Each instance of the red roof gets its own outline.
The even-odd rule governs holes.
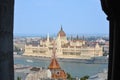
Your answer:
[[[56,59],[57,58],[53,58],[51,61],[51,62],[48,68],[51,69],[61,69],[60,65],[59,64]]]

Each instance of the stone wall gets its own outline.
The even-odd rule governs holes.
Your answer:
[[[14,76],[13,61],[13,17],[14,13],[13,15],[14,11],[14,0],[0,0],[0,80],[14,80]]]

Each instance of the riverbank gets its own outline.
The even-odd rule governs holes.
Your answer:
[[[58,58],[56,59],[60,62],[76,62],[80,63],[93,64],[108,64],[108,58],[105,56],[101,56],[103,57],[94,57],[90,59],[82,59],[68,58]],[[30,56],[18,55],[14,55],[14,58],[24,58],[33,59],[37,59],[45,61],[50,61],[51,59],[51,57],[42,57]]]

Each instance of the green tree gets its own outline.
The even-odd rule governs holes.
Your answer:
[[[68,73],[67,74],[67,80],[72,80],[72,76]]]
[[[21,77],[17,77],[17,80],[21,80]]]
[[[85,77],[84,75],[81,79],[80,77],[80,80],[86,80],[90,77],[87,75]]]
[[[19,52],[20,50],[21,49],[16,46],[14,46],[14,50],[15,52]]]

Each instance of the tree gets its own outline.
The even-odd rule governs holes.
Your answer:
[[[17,77],[17,80],[21,80],[21,77]]]
[[[68,80],[72,80],[72,78],[70,74],[68,72],[67,74],[67,78]]]
[[[90,77],[87,75],[85,77],[84,75],[81,79],[80,77],[80,80],[86,80]]]

